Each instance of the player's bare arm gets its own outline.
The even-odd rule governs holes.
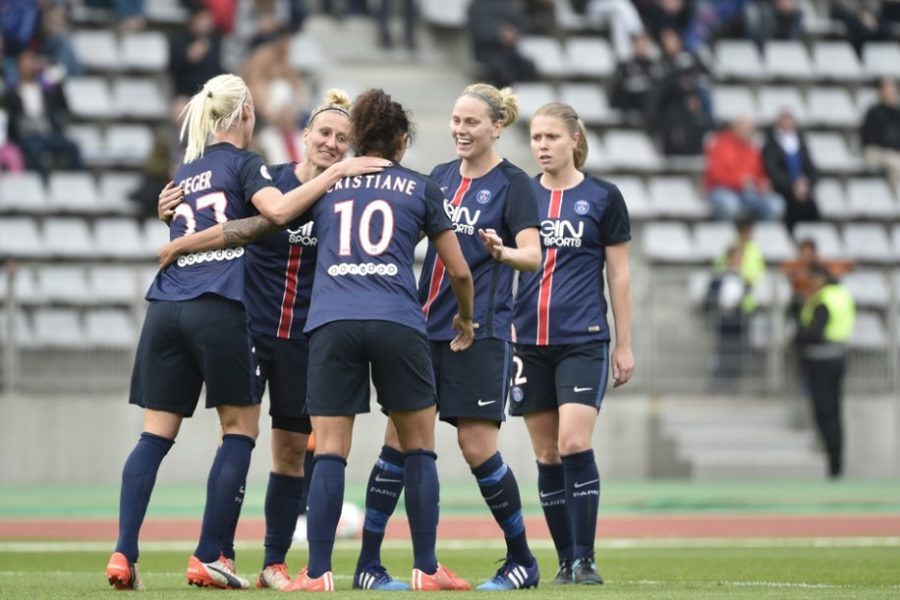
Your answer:
[[[611,358],[614,387],[621,386],[628,382],[634,373],[635,363],[631,347],[631,327],[632,297],[630,281],[630,272],[628,256],[629,248],[629,242],[606,246],[607,276],[612,310],[614,319],[616,339]]]
[[[516,234],[516,248],[504,246],[503,241],[494,229],[478,229],[478,235],[482,242],[495,260],[520,271],[535,272],[541,265],[541,256],[540,237],[537,227],[528,227]]]
[[[437,253],[443,262],[459,307],[459,313],[453,317],[452,327],[459,332],[450,343],[452,351],[461,351],[470,347],[474,340],[474,332],[475,326],[473,322],[474,300],[474,285],[470,270],[460,248],[457,236],[453,231],[448,229],[431,239]]]

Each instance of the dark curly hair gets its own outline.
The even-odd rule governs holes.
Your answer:
[[[364,92],[357,97],[351,110],[351,145],[357,155],[379,156],[389,159],[394,159],[400,150],[404,136],[408,136],[411,143],[415,130],[408,111],[400,104],[392,100],[391,96],[380,89],[371,89]]]

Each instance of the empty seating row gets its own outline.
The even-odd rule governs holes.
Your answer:
[[[813,239],[821,256],[828,259],[851,259],[861,263],[884,265],[895,264],[900,258],[900,224],[894,225],[890,234],[883,225],[875,223],[849,223],[843,226],[842,233],[835,224],[827,222],[799,223],[795,228],[793,241],[780,222],[757,223],[754,229],[753,236],[760,246],[765,259],[769,262],[778,262],[792,258],[795,254],[795,240]],[[649,260],[662,263],[685,263],[708,262],[722,256],[727,248],[736,239],[732,224],[716,222],[703,222],[695,224],[692,228],[683,222],[661,222],[655,221],[645,224],[640,236],[644,253]]]
[[[7,273],[0,272],[0,304],[6,303],[10,292],[10,287],[14,285],[15,303],[25,305],[56,304],[85,305],[132,305],[144,295],[157,271],[155,267],[95,264],[90,266],[67,265],[19,266],[14,274],[14,279],[10,279]]]
[[[737,117],[745,115],[755,116],[759,122],[765,124],[773,122],[783,109],[790,109],[799,125],[844,128],[860,128],[866,111],[876,100],[874,89],[864,88],[853,97],[847,87],[813,86],[804,95],[798,87],[791,85],[763,85],[755,93],[747,85],[731,85],[719,84],[712,89],[713,106],[716,118],[721,122],[729,122]]]
[[[167,118],[169,110],[169,103],[167,94],[155,78],[117,77],[110,84],[105,77],[98,76],[70,77],[63,83],[63,90],[70,110],[75,117],[83,119],[100,121],[125,118],[152,120],[162,120]]]
[[[135,213],[135,204],[129,198],[129,194],[138,187],[141,178],[138,173],[104,172],[97,182],[89,172],[59,172],[50,173],[46,186],[36,172],[6,173],[0,179],[0,213],[27,213],[31,214],[68,213],[100,214],[104,213],[131,214]]]
[[[524,121],[530,120],[536,110],[541,106],[549,102],[562,101],[574,107],[580,117],[587,126],[616,124],[622,121],[618,111],[610,107],[604,87],[596,83],[562,83],[558,86],[549,82],[524,82],[515,85],[515,91],[519,100],[520,118]]]
[[[163,70],[169,65],[169,47],[167,37],[159,31],[147,31],[126,33],[119,36],[111,29],[80,29],[72,32],[72,43],[81,63],[88,69],[106,71],[134,70],[153,73]]]
[[[71,308],[38,308],[30,312],[24,311],[17,312],[13,332],[7,331],[7,316],[4,311],[0,311],[0,346],[5,345],[14,333],[16,346],[22,349],[39,349],[46,348],[71,350],[94,349],[110,349],[123,350],[133,348],[136,344],[138,329],[134,315],[126,309],[100,308],[82,310]]]
[[[155,258],[158,248],[168,240],[168,228],[157,220],[149,219],[142,223],[134,219],[121,217],[99,218],[90,223],[85,219],[74,217],[47,217],[41,223],[33,217],[8,217],[0,219],[0,256],[13,257],[24,259],[45,259],[58,258],[87,260],[101,258],[129,260],[143,260]]]
[[[100,126],[91,124],[78,124],[67,127],[67,135],[78,144],[83,159],[89,166],[115,166],[134,167],[143,166],[154,143],[153,134],[149,126],[142,124],[116,124],[104,129]]]
[[[851,361],[854,352],[883,352],[891,346],[890,331],[886,324],[886,320],[879,312],[871,310],[858,310],[853,330],[847,344],[851,352]],[[754,349],[765,351],[771,347],[772,329],[770,321],[771,315],[766,312],[757,312],[751,318],[749,326],[749,342]],[[795,327],[794,323],[787,323],[787,327],[780,329],[776,335],[778,345],[783,346],[791,343]],[[900,324],[894,333],[895,343],[900,342]]]

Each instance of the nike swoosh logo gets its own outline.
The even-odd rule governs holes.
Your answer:
[[[544,498],[559,494],[565,491],[562,489],[555,491],[546,493],[542,491],[540,492],[539,493],[540,498]]]
[[[393,483],[402,483],[403,481],[399,479],[386,478],[379,476],[381,475],[376,475],[375,480],[376,482]]]
[[[576,482],[573,484],[575,488],[580,488],[591,484],[596,483],[600,480],[599,479],[595,479],[590,481],[584,482]]]
[[[496,402],[496,400],[485,401],[480,399],[479,399],[477,403],[479,407],[487,406]]]
[[[592,390],[594,388],[590,387],[584,387],[574,386],[573,388],[573,392],[578,393]]]
[[[497,497],[504,492],[501,490],[489,497],[484,498],[484,500],[491,500]]]

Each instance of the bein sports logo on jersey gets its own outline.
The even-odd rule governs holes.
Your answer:
[[[580,247],[582,244],[583,228],[583,222],[579,221],[576,225],[567,220],[558,220],[549,219],[542,221],[540,233],[545,247]]]
[[[379,275],[384,276],[396,276],[399,270],[395,264],[385,264],[363,263],[356,264],[352,263],[342,263],[339,265],[331,265],[327,271],[329,275],[333,277],[350,275],[355,276]]]
[[[469,235],[474,235],[476,226],[481,215],[481,209],[476,209],[473,214],[468,207],[460,206],[455,206],[449,201],[445,199],[443,205],[446,214],[453,224],[455,233],[459,233]]]
[[[302,246],[313,247],[317,246],[317,238],[312,235],[314,223],[311,221],[296,229],[287,229],[289,243]]]

